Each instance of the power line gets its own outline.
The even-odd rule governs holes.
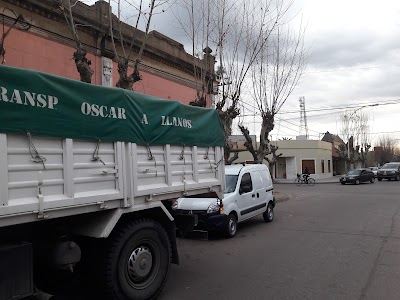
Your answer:
[[[387,105],[399,104],[400,103],[400,99],[395,99],[397,100],[389,100],[378,102],[360,103],[356,105],[340,106],[325,107],[315,108],[308,109],[307,112],[322,111],[340,110],[347,109],[352,109],[364,107],[384,106]],[[283,111],[276,113],[279,114],[298,113],[298,110],[294,110],[290,111]]]
[[[378,102],[361,103],[357,105],[340,106],[324,107],[315,108],[307,109],[307,112],[331,111],[338,110],[355,109],[365,107],[369,107],[382,106],[400,104],[400,99],[396,99],[398,100],[389,100]],[[297,113],[300,111],[298,110],[294,110],[290,111],[281,111],[276,114],[288,114]],[[243,117],[250,117],[259,116],[261,115],[256,113],[254,114],[246,114],[240,115]],[[258,109],[258,108],[248,103],[241,103],[244,105],[249,106],[253,108]],[[307,117],[312,117],[316,115],[310,115]],[[295,118],[291,118],[294,119],[298,119],[297,117]],[[246,108],[249,110],[251,109]]]

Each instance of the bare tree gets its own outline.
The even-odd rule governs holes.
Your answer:
[[[94,72],[91,66],[91,62],[86,56],[88,52],[84,49],[78,34],[77,25],[75,22],[73,14],[72,9],[79,1],[63,0],[60,6],[65,18],[67,24],[70,29],[74,39],[75,43],[75,52],[73,53],[73,57],[77,70],[80,75],[80,79],[82,82],[91,83],[91,79]]]
[[[31,24],[25,21],[23,16],[22,14],[16,15],[16,13],[12,10],[8,8],[3,8],[2,13],[2,23],[3,31],[1,35],[0,42],[0,52],[1,64],[5,64],[6,62],[5,56],[6,54],[5,42],[7,37],[10,33],[12,29],[16,28],[19,24],[18,29],[27,30],[31,27]],[[8,29],[5,29],[6,22],[5,21],[5,12],[8,11],[13,15],[14,19],[9,26]]]
[[[240,113],[239,105],[242,95],[243,86],[253,65],[257,60],[261,52],[265,49],[270,37],[289,8],[283,5],[283,1],[279,1],[278,5],[273,9],[271,9],[273,1],[251,2],[240,2],[241,6],[229,4],[228,1],[220,1],[221,6],[217,10],[220,14],[218,20],[218,46],[221,75],[221,80],[219,94],[219,98],[215,105],[218,112],[226,134],[226,140],[232,133],[232,127],[233,121]],[[232,150],[226,141],[225,150],[225,162],[229,164],[237,158],[237,153],[230,157]]]
[[[113,48],[114,54],[118,64],[119,81],[115,85],[120,88],[132,90],[134,83],[142,79],[139,68],[149,35],[150,24],[156,8],[163,5],[167,1],[160,1],[152,0],[150,2],[148,10],[144,8],[143,0],[140,0],[137,6],[135,1],[128,1],[129,7],[136,10],[137,15],[133,30],[132,31],[129,46],[125,43],[122,25],[121,6],[121,0],[118,0],[118,9],[117,18],[112,15],[111,0],[109,0],[109,20],[110,36]],[[129,74],[129,63],[134,49],[135,43],[138,43],[138,35],[139,31],[138,27],[142,18],[145,20],[145,26],[144,37],[140,42],[140,46],[133,65],[133,69],[131,74]],[[113,35],[116,30],[122,51],[122,57],[118,53],[115,40],[118,38]],[[114,23],[118,24],[115,27]]]
[[[379,137],[377,144],[375,148],[375,158],[378,164],[382,165],[388,162],[394,161],[397,157],[396,156],[396,152],[397,148],[396,141],[394,138],[389,135],[384,135]]]
[[[355,163],[360,163],[362,167],[366,167],[367,163],[367,155],[371,147],[371,143],[369,135],[370,127],[370,116],[361,111],[362,107],[352,111],[345,111],[340,118],[341,122],[341,129],[342,135],[347,141],[346,147],[343,147],[341,151],[341,156],[345,158],[349,163],[348,168],[354,167]]]
[[[275,117],[294,90],[298,84],[304,72],[306,64],[306,51],[304,46],[305,28],[301,25],[297,34],[292,33],[289,29],[284,29],[286,25],[278,25],[268,39],[268,43],[264,44],[261,52],[252,68],[252,81],[253,85],[252,94],[255,103],[261,115],[261,127],[259,137],[260,141],[257,149],[253,147],[253,142],[248,133],[248,129],[243,125],[238,125],[241,131],[247,140],[247,147],[253,157],[254,161],[261,163],[265,160],[269,162],[271,170],[277,159],[282,154],[277,154],[278,147],[271,143],[269,136],[275,125]],[[272,158],[267,157],[271,154]]]
[[[217,27],[214,21],[215,1],[211,0],[198,1],[194,0],[179,0],[173,12],[180,28],[188,38],[191,44],[191,53],[193,57],[193,70],[196,93],[195,99],[189,103],[194,106],[206,107],[209,94],[213,93],[213,84],[215,79],[214,66],[215,57],[211,55],[212,51],[211,46],[215,51],[216,44],[212,44],[215,37]]]

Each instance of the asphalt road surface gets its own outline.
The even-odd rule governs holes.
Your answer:
[[[200,238],[178,239],[178,246],[181,262],[180,266],[172,266],[169,279],[160,297],[161,300],[184,299],[327,299],[400,299],[400,182],[388,181],[377,182],[373,184],[367,183],[358,185],[318,184],[312,187],[303,185],[299,187],[293,184],[275,184],[275,190],[292,196],[289,200],[277,204],[275,211],[275,220],[271,223],[264,223],[261,216],[243,224],[239,228],[236,237],[231,239],[215,236],[206,241]]]

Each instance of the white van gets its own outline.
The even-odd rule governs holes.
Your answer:
[[[274,215],[275,199],[273,195],[273,186],[271,177],[267,166],[263,164],[244,165],[238,164],[236,165],[225,166],[225,173],[226,185],[224,195],[222,202],[215,198],[180,198],[175,201],[173,208],[176,213],[197,215],[197,223],[195,229],[212,230],[221,230],[229,237],[235,236],[237,228],[237,224],[262,213],[266,222],[273,222]]]

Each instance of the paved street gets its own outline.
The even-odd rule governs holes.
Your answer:
[[[319,184],[312,187],[289,184],[275,184],[275,190],[292,196],[289,200],[279,203],[275,210],[275,221],[269,224],[264,223],[262,217],[258,217],[240,226],[236,237],[231,240],[213,236],[210,240],[192,239],[178,239],[181,265],[172,267],[169,280],[160,298],[164,300],[179,299],[382,299],[400,299],[400,182],[388,181],[377,182],[373,184],[348,185],[332,184]]]

